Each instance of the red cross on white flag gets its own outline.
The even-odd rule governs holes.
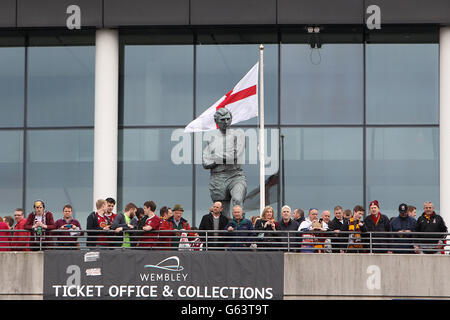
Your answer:
[[[214,120],[214,115],[217,109],[225,107],[232,112],[232,124],[247,120],[252,118],[258,116],[258,97],[257,93],[258,85],[258,73],[259,61],[252,68],[238,83],[235,87],[205,111],[201,115],[186,126],[185,132],[196,132],[213,130],[217,128],[216,124]]]

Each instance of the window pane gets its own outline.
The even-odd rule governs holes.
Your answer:
[[[439,88],[439,44],[370,44],[366,46],[367,84],[366,94],[367,100],[367,123],[372,124],[438,124]]]
[[[425,201],[432,201],[439,212],[439,132],[437,128],[367,128],[367,148],[366,152],[367,162],[367,201],[377,200],[380,202],[380,211],[389,216],[398,216],[398,205],[403,202],[416,207],[419,215]]]
[[[28,126],[70,126],[93,125],[94,119],[95,55],[95,46],[65,46],[63,47],[29,47],[29,53],[27,122]]]
[[[307,44],[283,44],[281,48],[281,124],[363,124],[363,95],[364,91],[363,70],[363,44],[324,44],[321,49],[313,49]]]
[[[80,221],[82,228],[86,226],[86,217],[92,210],[93,178],[93,130],[87,129],[80,130],[31,130],[27,132],[27,178],[26,203],[27,213],[32,210],[33,202],[38,199],[42,199],[46,205],[46,209],[54,213],[54,218],[62,218],[62,209],[65,204],[72,204],[74,213],[74,217]]]
[[[25,49],[23,48],[0,48],[0,95],[2,98],[0,101],[0,127],[12,127],[23,126],[24,114],[24,87]]]
[[[187,125],[193,118],[193,83],[194,79],[193,72],[193,45],[188,45],[125,45],[124,71],[123,125]]]
[[[197,65],[196,109],[197,117],[233,88],[259,60],[260,51],[258,45],[247,45],[197,45]],[[265,124],[276,124],[278,119],[278,45],[264,45],[264,97],[265,119]],[[246,121],[240,122],[239,125],[258,124],[258,118],[256,117]]]
[[[0,148],[2,151],[0,154],[0,211],[2,213],[2,217],[5,215],[12,215],[15,208],[22,206],[23,186],[23,131],[9,131],[0,131]]]
[[[337,205],[352,209],[357,203],[362,205],[363,199],[363,141],[361,128],[289,128],[282,130],[285,146],[285,191],[286,203],[293,208],[301,208],[307,212],[311,208],[316,208],[320,210],[332,210]]]
[[[259,188],[260,184],[259,179],[259,156],[257,147],[258,135],[258,128],[246,128],[238,130],[243,130],[246,140],[244,163],[242,167],[246,176],[247,184],[247,189],[246,198],[244,202],[244,213],[248,219],[253,215],[260,215],[259,208]],[[274,209],[277,219],[278,195],[279,147],[279,130],[274,128],[266,128],[265,148],[266,159],[265,157],[266,204],[271,205]],[[196,191],[196,205],[197,219],[198,223],[203,215],[209,212],[212,202],[209,189],[210,174],[210,170],[202,168],[202,151],[209,139],[207,133],[195,133],[195,139],[196,145],[194,158],[196,162],[196,179],[195,183]],[[230,204],[230,211],[229,215],[231,218],[231,210],[232,204]]]
[[[142,207],[145,201],[152,200],[157,204],[157,214],[162,206],[172,207],[177,203],[182,204],[184,211],[183,217],[192,223],[192,183],[191,146],[189,142],[190,135],[182,133],[184,129],[126,129],[120,130],[119,139],[119,168],[118,197],[122,208],[129,202],[135,203],[138,207]],[[181,163],[183,156],[187,159],[186,163]],[[186,148],[182,149],[184,143],[186,144]]]

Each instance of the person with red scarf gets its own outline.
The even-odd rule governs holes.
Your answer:
[[[416,253],[434,254],[439,253],[442,249],[442,240],[445,240],[446,235],[441,233],[447,233],[447,228],[445,222],[441,216],[437,214],[434,210],[434,206],[432,202],[428,201],[424,203],[424,211],[422,215],[418,218],[414,232],[422,232],[426,234],[414,236],[421,239],[416,240],[414,247]]]
[[[369,243],[369,253],[393,253],[390,249],[391,235],[383,232],[391,232],[391,227],[389,218],[381,213],[379,204],[377,200],[373,200],[369,205],[370,214],[364,219],[364,223],[366,227],[368,232],[374,232],[371,237],[372,244]],[[370,251],[370,244],[372,249]]]

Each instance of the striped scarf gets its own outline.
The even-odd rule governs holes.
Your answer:
[[[36,224],[39,220],[40,221],[43,223],[43,224],[47,224],[45,223],[45,219],[47,211],[45,211],[41,217],[41,219],[40,220],[38,219],[38,215],[35,213],[34,223],[32,224]]]
[[[349,231],[354,232],[356,232],[355,233],[350,234],[349,244],[348,248],[362,248],[364,247],[360,244],[356,244],[361,242],[361,238],[359,222],[361,222],[352,217],[349,221]]]

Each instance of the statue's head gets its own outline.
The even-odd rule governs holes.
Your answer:
[[[230,111],[226,108],[220,108],[215,112],[214,117],[215,123],[218,125],[219,129],[223,132],[228,128],[231,126],[232,119],[232,115]]]

